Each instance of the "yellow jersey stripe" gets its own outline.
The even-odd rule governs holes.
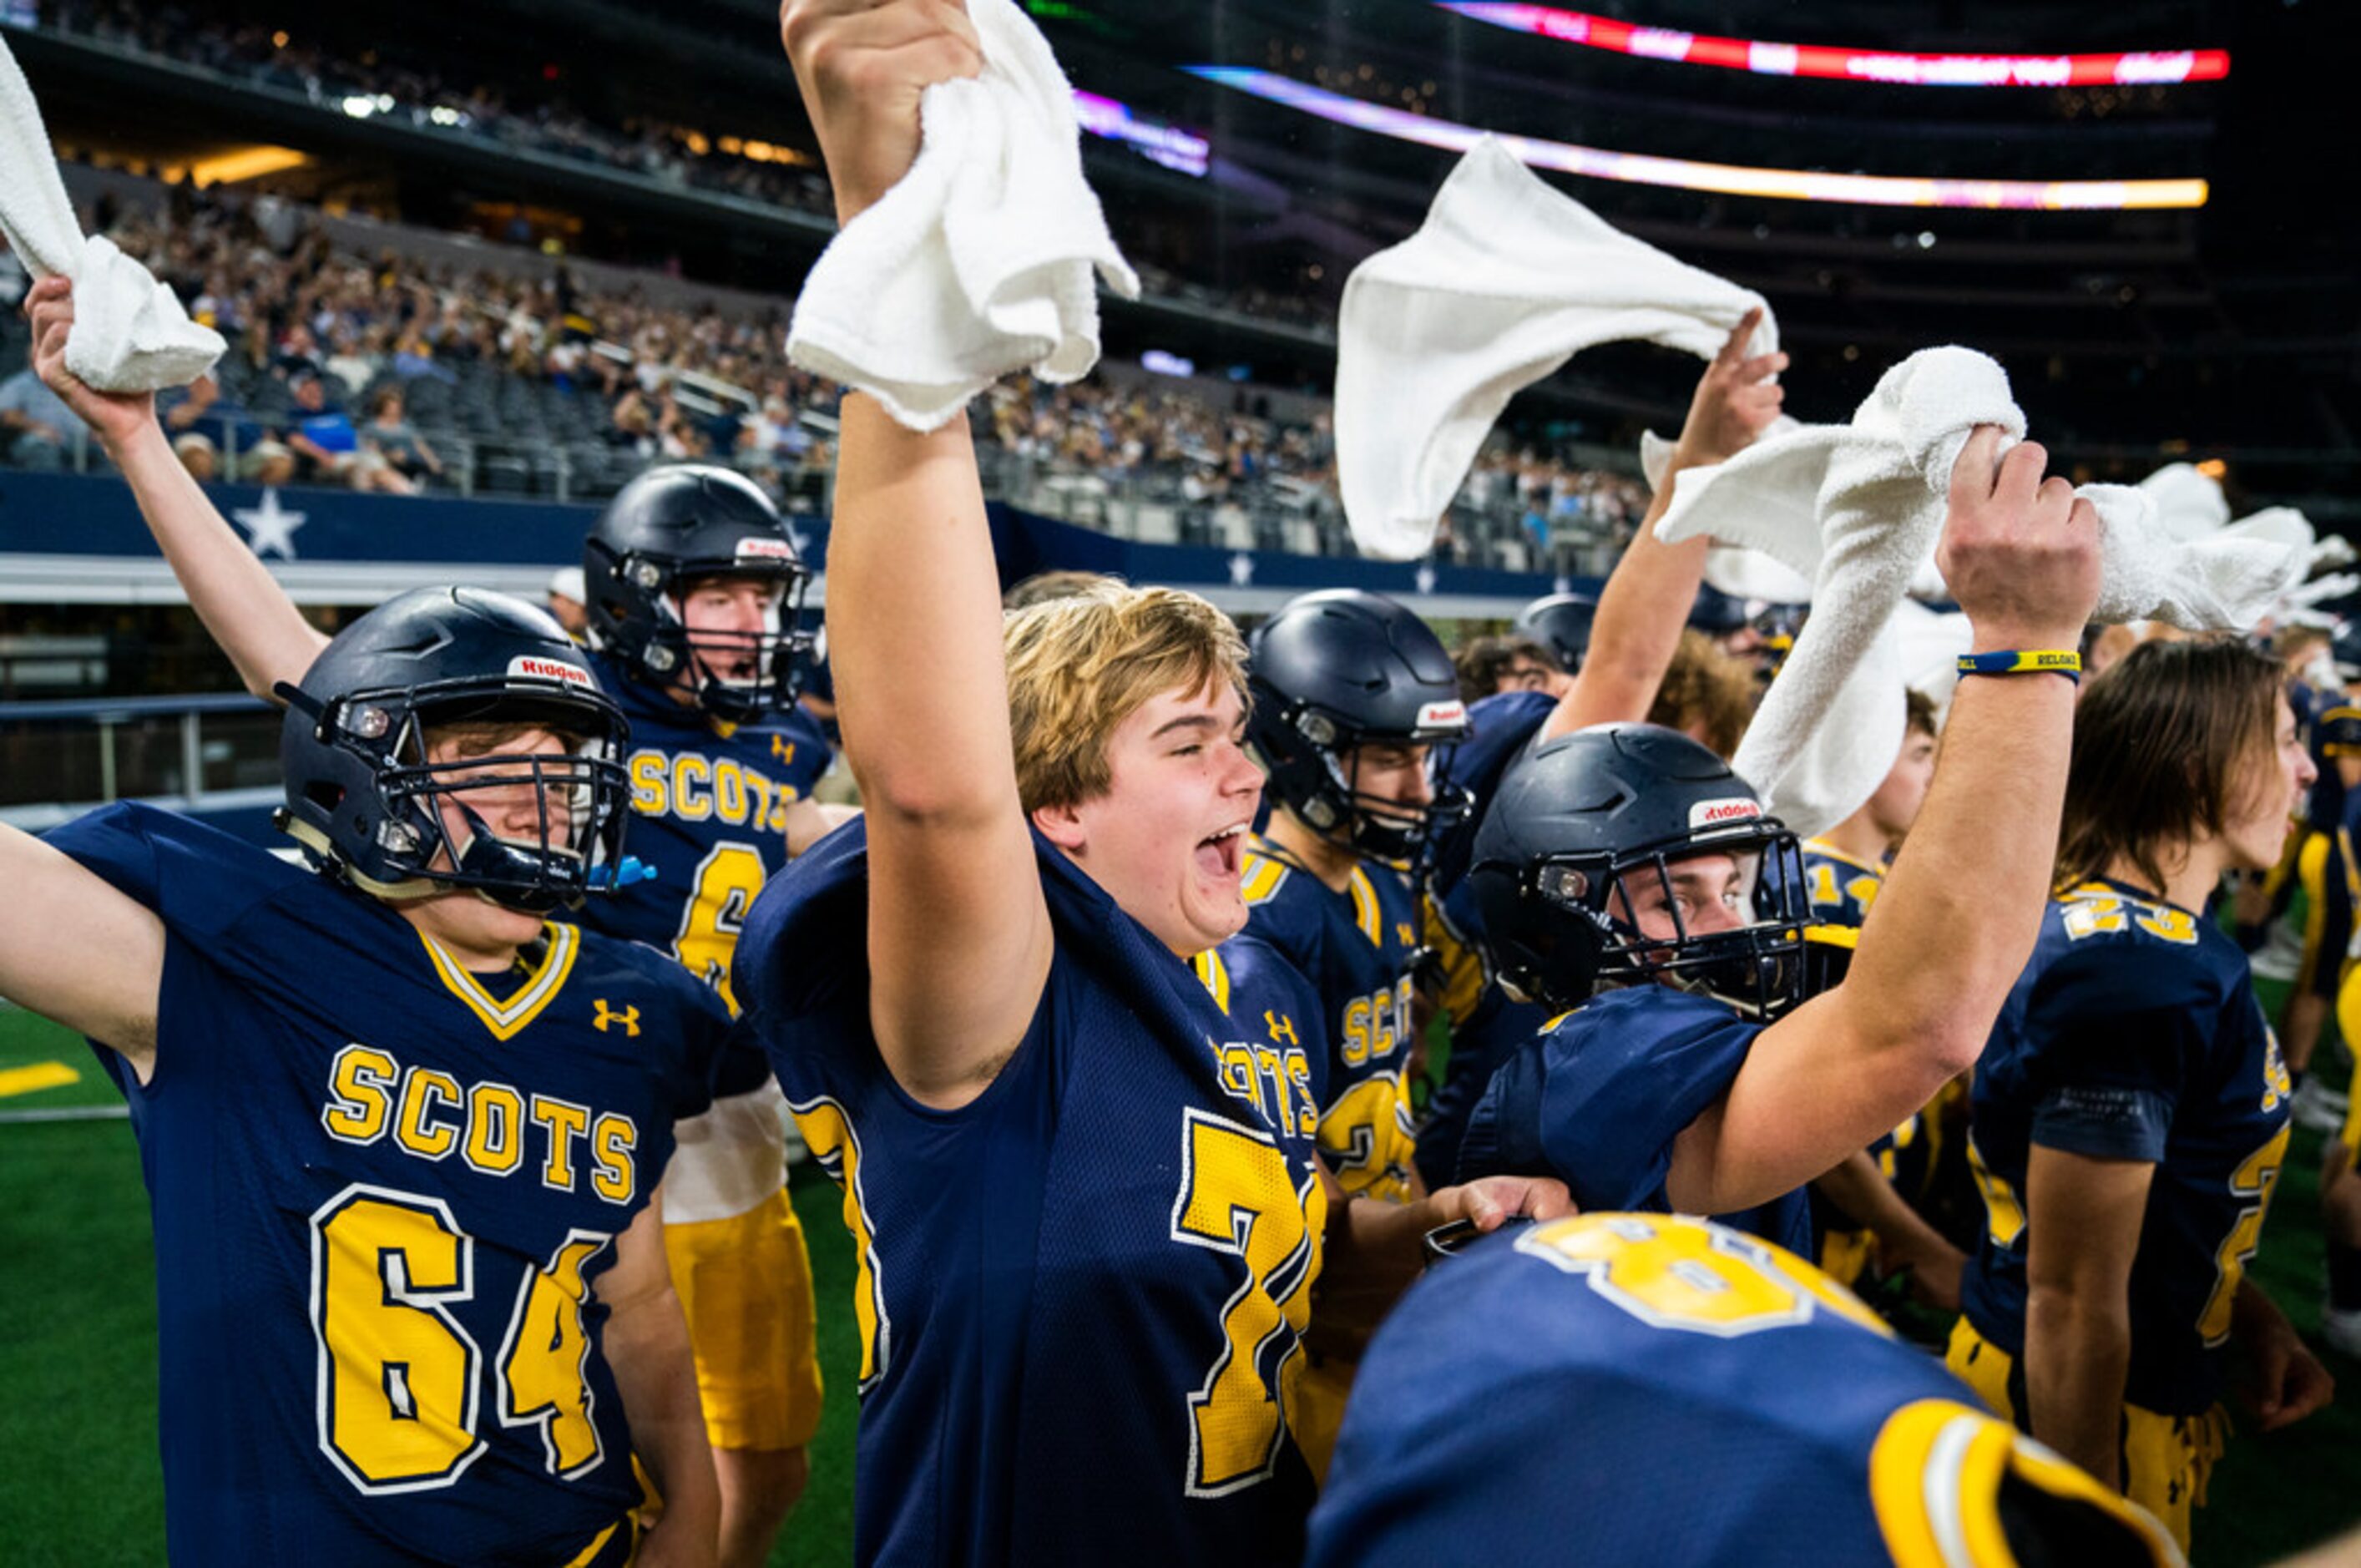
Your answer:
[[[1362,933],[1375,948],[1383,945],[1383,914],[1376,888],[1364,867],[1356,864],[1350,877],[1349,893],[1353,903],[1356,920]]]
[[[1231,979],[1217,948],[1209,948],[1197,955],[1191,961],[1197,977],[1205,986],[1224,1014],[1227,1015],[1230,1010]]]
[[[1277,894],[1289,873],[1290,869],[1284,862],[1260,855],[1249,850],[1246,857],[1241,884],[1241,897],[1248,905],[1265,902]]]
[[[419,933],[440,979],[452,994],[474,1013],[497,1040],[507,1041],[531,1024],[563,988],[579,952],[579,933],[572,927],[549,921],[543,926],[547,947],[541,965],[523,988],[505,1003],[493,997],[481,983],[425,932]]]

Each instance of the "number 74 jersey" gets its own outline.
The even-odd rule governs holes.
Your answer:
[[[154,1070],[142,1084],[111,1050],[99,1055],[129,1102],[155,1223],[167,1537],[173,1563],[604,1563],[630,1550],[629,1511],[639,1500],[620,1397],[605,1359],[597,1281],[664,1175],[677,1117],[699,1112],[729,1019],[717,999],[659,954],[550,923],[522,966],[496,978],[475,974],[384,905],[185,818],[128,806],[93,814],[51,834],[50,842],[159,915],[168,934]]]

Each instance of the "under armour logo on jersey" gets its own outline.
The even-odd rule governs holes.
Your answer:
[[[771,754],[784,765],[791,764],[796,751],[796,744],[783,736],[774,734],[770,739]]]
[[[620,1009],[614,1008],[604,999],[594,1000],[595,1010],[594,1026],[601,1032],[608,1032],[611,1026],[620,1026],[630,1038],[641,1036],[640,1012],[636,1005],[628,1005]]]
[[[1412,925],[1406,922],[1397,922],[1398,941],[1404,947],[1412,947],[1416,945],[1416,933]]]
[[[1269,1036],[1273,1041],[1291,1045],[1299,1045],[1300,1041],[1295,1027],[1290,1019],[1279,1016],[1272,1010],[1266,1010],[1265,1016]]]

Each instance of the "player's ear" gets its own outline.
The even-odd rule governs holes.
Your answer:
[[[1071,855],[1078,855],[1087,848],[1088,833],[1078,808],[1070,805],[1039,806],[1030,815],[1035,827],[1055,845]]]

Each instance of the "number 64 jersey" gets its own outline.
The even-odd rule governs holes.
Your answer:
[[[606,1314],[594,1286],[665,1172],[675,1118],[699,1111],[729,1019],[706,988],[646,949],[548,923],[528,965],[500,978],[476,975],[385,905],[196,823],[145,807],[119,806],[58,828],[49,841],[157,914],[168,931],[153,1071],[143,1084],[112,1050],[98,1053],[130,1104],[155,1224],[167,1534],[173,1563],[608,1564],[629,1555],[635,1484],[622,1403],[600,1347]]]

